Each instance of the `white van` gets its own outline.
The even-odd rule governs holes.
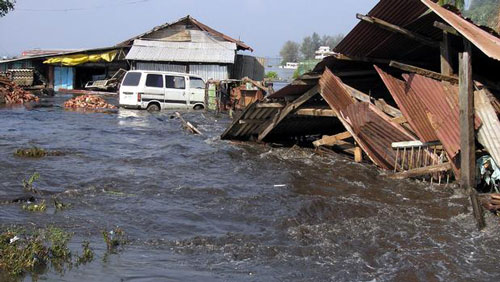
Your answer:
[[[205,93],[205,83],[201,77],[190,74],[170,72],[154,71],[131,70],[127,72],[121,84],[119,94],[119,103],[121,107],[127,108],[146,109],[150,111],[158,111],[162,109],[174,108],[189,109],[202,109],[206,106],[204,105]]]

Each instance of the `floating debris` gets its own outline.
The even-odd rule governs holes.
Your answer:
[[[117,227],[115,229],[108,232],[106,231],[102,231],[103,238],[106,244],[108,252],[114,252],[120,246],[124,246],[127,242],[127,240],[125,236],[125,232],[121,228]]]
[[[84,96],[79,96],[69,100],[64,103],[64,107],[67,108],[72,108],[77,109],[75,108],[90,109],[116,109],[116,106],[110,104],[106,102],[103,98],[93,95],[82,95]]]

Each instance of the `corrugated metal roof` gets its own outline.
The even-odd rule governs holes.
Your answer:
[[[334,51],[343,54],[350,56],[369,56],[377,58],[384,57],[374,52],[375,50],[383,52],[387,52],[387,48],[379,48],[384,46],[384,43],[389,42],[388,46],[402,48],[401,44],[394,45],[394,41],[400,43],[407,39],[404,36],[391,32],[369,23],[361,21],[355,27],[337,46]],[[402,27],[405,27],[416,20],[429,9],[418,0],[408,0],[404,1],[398,0],[381,0],[367,15],[372,16]],[[387,53],[393,56],[397,54],[394,53]],[[412,48],[419,44],[413,44]],[[415,43],[415,41],[410,41],[410,43]]]
[[[167,42],[161,41],[135,40],[133,45],[126,57],[127,60],[150,61],[181,62],[217,63],[224,64],[234,64],[236,53],[236,44],[231,42],[196,43],[188,42]]]
[[[408,86],[413,89],[427,109],[431,124],[435,130],[436,134],[443,145],[450,158],[453,160],[460,150],[460,133],[459,118],[458,87],[453,85],[442,83],[439,81],[416,74],[404,74],[403,76],[406,81]],[[475,127],[478,128],[481,123],[477,117],[475,120]]]
[[[389,118],[372,104],[365,102],[358,102],[349,106],[345,111],[345,115],[353,130],[357,136],[358,142],[362,147],[367,155],[369,155],[375,164],[385,169],[394,169],[396,155],[392,147],[392,142],[413,141],[416,139],[408,133],[403,127],[389,120]]]
[[[401,126],[391,121],[388,116],[375,107],[374,105],[366,102],[356,102],[345,88],[343,82],[337,77],[327,68],[326,68],[320,80],[320,93],[334,111],[335,110],[339,119],[370,159],[377,165],[385,169],[392,169],[395,162],[395,153],[392,147],[392,142],[413,141],[416,139]]]
[[[157,26],[150,30],[144,33],[127,40],[123,42],[118,44],[117,46],[126,46],[131,45],[134,40],[142,38],[155,32],[169,27],[183,22],[189,23],[194,25],[201,30],[206,32],[213,36],[218,37],[226,41],[237,44],[238,50],[248,50],[253,52],[253,49],[242,41],[241,40],[237,40],[229,36],[217,31],[202,23],[192,17],[189,15],[182,18],[172,23],[166,23],[162,25]]]
[[[478,141],[486,148],[497,164],[500,164],[500,122],[493,106],[492,105],[490,100],[484,90],[475,92],[475,109],[476,115],[480,118],[482,122],[482,126],[478,129]]]
[[[356,102],[354,99],[345,88],[343,82],[336,76],[327,68],[326,68],[322,76],[319,81],[320,89],[320,93],[329,93],[326,95],[322,95],[327,102],[337,113],[341,113],[350,105]]]
[[[457,30],[460,34],[466,38],[478,48],[492,59],[500,60],[500,38],[497,37],[483,30],[477,26],[458,15],[452,12],[429,0],[421,0],[422,4],[423,3],[437,14],[450,25]]]
[[[434,130],[427,116],[427,111],[420,99],[412,89],[406,86],[405,82],[394,77],[385,72],[376,66],[374,66],[377,71],[390,92],[402,113],[413,129],[421,141],[426,142],[430,142],[438,140]]]

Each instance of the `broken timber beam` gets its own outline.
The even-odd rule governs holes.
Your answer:
[[[401,111],[398,109],[387,104],[383,99],[378,99],[380,100],[374,101],[374,103],[377,107],[378,108],[390,116],[395,117],[401,117],[402,115]],[[373,98],[366,94],[346,84],[344,84],[345,89],[349,92],[350,95],[360,101],[365,102],[372,103]]]
[[[444,172],[448,171],[452,169],[452,167],[450,163],[445,163],[441,164],[414,169],[398,173],[392,174],[388,177],[394,179],[405,179],[409,178],[416,177],[433,174],[435,173]]]
[[[356,17],[360,20],[364,21],[368,23],[377,25],[379,27],[392,32],[396,33],[401,34],[409,38],[431,47],[439,48],[439,43],[430,38],[423,36],[409,30],[396,25],[390,23],[378,18],[373,17],[360,14],[357,14]]]
[[[328,145],[326,146],[331,146],[336,145],[339,141],[347,139],[353,136],[351,134],[350,132],[344,132],[331,136],[323,136],[321,140],[320,138],[319,140],[313,142],[313,145],[316,147],[323,146]]]
[[[415,73],[420,75],[438,80],[446,81],[451,83],[458,84],[458,77],[445,75],[432,71],[414,66],[405,64],[399,62],[393,61],[391,61],[389,65],[392,67],[397,68],[401,70],[410,72]]]
[[[295,112],[296,115],[301,116],[306,116],[325,117],[336,117],[336,115],[334,111],[330,109],[326,109],[309,108],[305,109],[300,109]]]
[[[319,85],[316,85],[301,96],[289,104],[284,107],[283,109],[279,110],[273,119],[265,125],[264,129],[260,132],[258,137],[258,141],[262,141],[281,121],[293,111],[299,108],[303,104],[316,95],[319,91]]]

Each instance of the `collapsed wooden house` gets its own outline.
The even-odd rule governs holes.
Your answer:
[[[500,67],[500,39],[498,35],[465,19],[450,7],[443,7],[429,0],[382,0],[366,15],[356,15],[360,22],[335,49],[336,54],[326,58],[310,73],[304,75],[285,88],[267,97],[265,101],[252,104],[240,115],[222,135],[223,139],[253,140],[268,142],[286,142],[299,140],[317,147],[327,146],[354,153],[357,160],[361,160],[361,150],[368,159],[381,168],[394,171],[396,178],[413,177],[427,175],[439,182],[444,177],[449,180],[448,170],[465,187],[475,187],[476,157],[489,153],[496,163],[500,163],[500,123],[498,117],[500,109],[497,99],[500,87],[497,71]]]

